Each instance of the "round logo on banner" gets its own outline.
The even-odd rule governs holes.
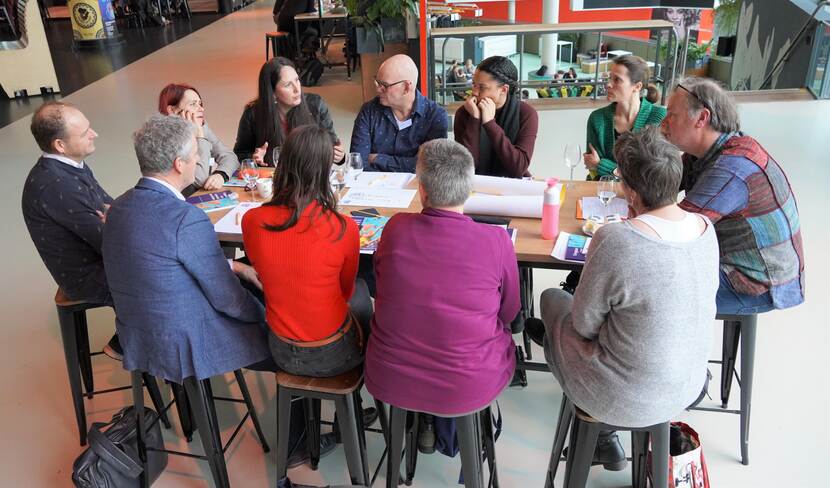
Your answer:
[[[85,3],[77,3],[73,8],[73,17],[78,25],[84,28],[89,28],[94,26],[98,20],[96,10],[91,6]]]

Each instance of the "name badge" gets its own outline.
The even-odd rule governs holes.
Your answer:
[[[412,126],[412,119],[408,119],[404,121],[397,121],[398,127],[399,130],[403,130],[411,126]]]

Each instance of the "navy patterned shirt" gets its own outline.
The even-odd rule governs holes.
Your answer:
[[[365,171],[415,172],[416,155],[421,144],[430,140],[447,137],[448,120],[446,111],[435,102],[416,92],[416,97],[410,118],[411,126],[401,129],[390,107],[382,106],[377,96],[363,105],[354,123],[350,152],[359,152],[366,163],[370,154],[377,154],[374,163],[365,165]]]
[[[22,200],[23,216],[33,242],[52,277],[70,299],[102,303],[107,303],[111,301],[103,266],[101,250],[103,224],[97,211],[106,212],[105,204],[110,204],[113,200],[99,185],[88,165],[78,168],[54,159],[41,157],[30,172],[23,189]]]

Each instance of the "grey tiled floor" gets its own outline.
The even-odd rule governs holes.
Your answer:
[[[758,137],[787,170],[797,196],[803,224],[808,277],[808,302],[803,307],[762,316],[758,336],[751,444],[751,465],[742,467],[738,460],[738,421],[735,416],[694,413],[681,416],[701,433],[714,487],[827,487],[823,447],[830,434],[828,411],[828,291],[830,233],[826,224],[827,155],[830,151],[830,101],[744,104],[740,109],[746,131]],[[69,487],[72,462],[79,452],[52,298],[55,288],[29,240],[20,213],[20,196],[25,175],[39,154],[23,119],[0,130],[0,206],[3,224],[2,245],[5,255],[0,303],[4,318],[0,333],[0,453],[0,485],[5,486]],[[133,186],[139,175],[129,136],[154,109],[158,90],[169,81],[186,81],[200,88],[212,129],[227,143],[232,145],[243,104],[255,95],[255,77],[263,58],[263,32],[272,29],[270,4],[259,4],[220,20],[66,97],[82,109],[100,134],[96,154],[89,160],[99,180],[114,196]],[[497,445],[502,487],[542,487],[561,391],[551,374],[530,373],[530,386],[523,390],[508,390],[499,398],[506,427]],[[560,155],[566,141],[583,141],[587,110],[556,110],[542,113],[539,138],[531,169],[536,176],[566,176]],[[274,454],[262,455],[249,426],[227,453],[233,486],[274,486]],[[347,141],[361,100],[359,76],[349,83],[340,67],[325,74],[322,86],[313,89],[329,103],[339,136]],[[460,462],[435,455],[420,457],[414,487],[455,486]],[[209,471],[204,464],[174,457],[156,487],[208,486]],[[274,384],[270,376],[248,372],[247,378],[273,447],[275,440]],[[299,468],[290,473],[294,480],[318,485],[346,481],[345,457],[339,450],[321,462],[320,472]],[[107,419],[128,397],[117,393],[86,403],[92,419]],[[108,309],[89,314],[95,344],[102,345],[113,331],[113,313]],[[118,363],[99,357],[94,361],[97,382],[115,384],[127,379]],[[589,486],[618,487],[629,485],[629,472],[611,473],[594,469]],[[563,273],[536,271],[537,293],[559,283]],[[383,446],[378,435],[369,435],[370,466],[374,469]],[[219,411],[226,436],[237,414],[230,407]],[[184,447],[175,430],[167,433],[167,441]]]

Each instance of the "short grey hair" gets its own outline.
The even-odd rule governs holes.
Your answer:
[[[429,206],[441,208],[463,205],[471,193],[473,185],[474,165],[473,157],[465,147],[457,142],[446,139],[435,139],[421,145],[417,156],[416,172],[420,182],[427,194]]]
[[[193,124],[178,116],[154,115],[149,119],[133,134],[134,146],[142,175],[147,176],[165,174],[172,169],[174,160],[178,158],[185,159],[190,155],[194,141],[195,128]]]
[[[646,209],[660,208],[676,202],[680,187],[683,170],[679,149],[664,138],[658,127],[649,126],[637,133],[625,132],[617,138],[613,151],[621,179],[625,185],[636,192]]]
[[[714,130],[724,133],[736,132],[740,130],[740,122],[736,105],[732,97],[722,85],[713,79],[691,76],[682,78],[677,84],[685,90],[689,117],[694,117],[704,108],[708,109],[711,113],[709,124]]]

